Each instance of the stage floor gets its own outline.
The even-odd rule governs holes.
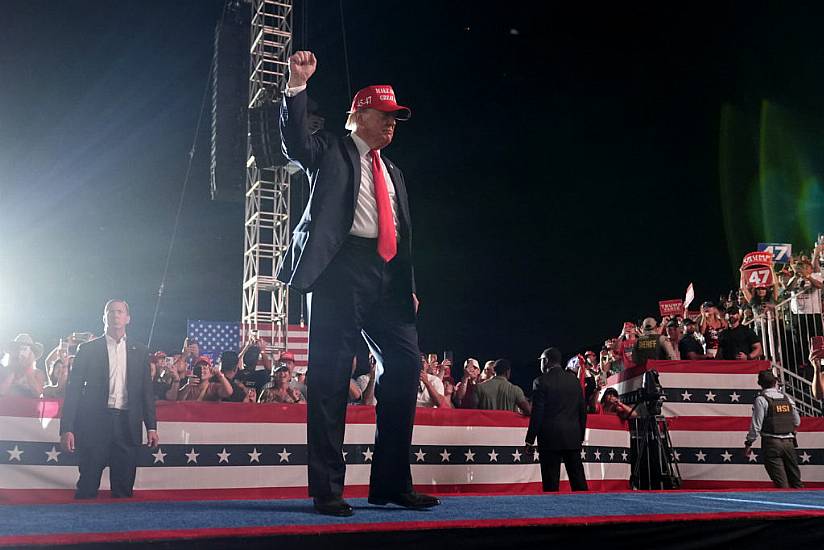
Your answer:
[[[337,534],[423,532],[473,530],[476,537],[482,530],[550,526],[608,526],[682,522],[711,522],[737,520],[803,518],[824,518],[824,492],[816,490],[746,492],[704,491],[593,493],[504,496],[442,496],[442,505],[427,511],[411,511],[392,506],[381,507],[371,506],[362,498],[350,499],[356,514],[349,518],[335,518],[314,514],[309,499],[277,500],[172,501],[105,500],[65,504],[0,506],[0,546],[112,543],[192,542],[264,538],[272,542],[278,537],[290,538]],[[701,537],[701,526],[693,536]]]

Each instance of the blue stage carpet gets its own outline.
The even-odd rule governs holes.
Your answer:
[[[427,511],[410,511],[392,506],[382,507],[371,506],[363,499],[350,499],[356,514],[350,518],[333,518],[313,513],[310,500],[251,500],[160,502],[118,501],[39,505],[0,505],[0,545],[44,544],[49,545],[120,541],[127,542],[209,538],[369,532],[475,528],[640,523],[824,516],[824,491],[790,491],[728,492],[643,492],[500,496],[444,496],[440,506]]]

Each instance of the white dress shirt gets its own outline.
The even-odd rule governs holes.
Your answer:
[[[374,181],[372,171],[372,162],[369,145],[354,133],[350,135],[356,146],[359,154],[361,169],[361,179],[352,226],[350,230],[350,235],[373,239],[378,237],[378,216],[374,193]],[[399,226],[397,201],[394,183],[378,150],[381,168],[385,179],[392,209],[396,240],[399,236]],[[308,86],[304,85],[286,89],[285,96],[291,97],[305,90]]]
[[[354,215],[353,224],[350,230],[351,235],[367,238],[378,238],[378,216],[374,190],[374,180],[372,170],[372,159],[369,146],[355,133],[350,135],[358,149],[361,167],[361,180]],[[398,228],[397,199],[394,184],[378,150],[380,165],[386,183],[391,205],[396,238],[398,238]]]
[[[127,355],[126,336],[117,341],[107,334],[105,335],[108,352],[109,370],[109,386],[108,407],[118,409],[124,410],[128,408],[128,394],[126,382],[127,378],[126,374],[127,370]]]

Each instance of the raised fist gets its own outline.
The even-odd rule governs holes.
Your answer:
[[[288,87],[292,88],[305,85],[314,73],[317,67],[317,61],[313,53],[309,51],[298,51],[289,57],[289,78]]]

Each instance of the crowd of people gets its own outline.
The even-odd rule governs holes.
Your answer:
[[[772,286],[749,285],[742,273],[740,288],[715,302],[702,302],[699,312],[645,319],[640,323],[624,322],[618,335],[605,340],[599,355],[590,349],[569,359],[566,368],[577,372],[585,389],[589,412],[622,413],[617,393],[606,388],[608,376],[646,363],[650,359],[694,360],[754,360],[764,356],[757,324],[751,321],[783,302],[791,303],[790,313],[812,317],[811,326],[821,334],[821,261],[824,244],[818,244],[810,257],[801,253],[784,268],[776,271]],[[164,401],[224,401],[254,403],[305,403],[309,394],[306,384],[307,366],[298,366],[292,351],[275,351],[262,339],[251,337],[240,350],[225,350],[215,360],[201,352],[197,341],[186,339],[179,354],[169,355],[159,350],[149,356],[155,398]],[[511,363],[506,359],[489,360],[483,363],[472,357],[465,359],[460,373],[453,372],[453,358],[430,353],[422,356],[417,406],[433,408],[472,408],[514,411],[526,415],[530,414],[530,402],[523,389],[510,381]],[[63,397],[77,346],[92,339],[92,333],[71,333],[46,355],[43,345],[28,334],[20,334],[10,343],[0,346],[0,395],[55,398]],[[377,361],[365,350],[352,358],[352,375],[349,386],[349,405],[376,405]],[[811,355],[807,364],[808,378],[821,379],[811,366],[818,358]],[[816,394],[824,393],[821,388],[813,388]]]

